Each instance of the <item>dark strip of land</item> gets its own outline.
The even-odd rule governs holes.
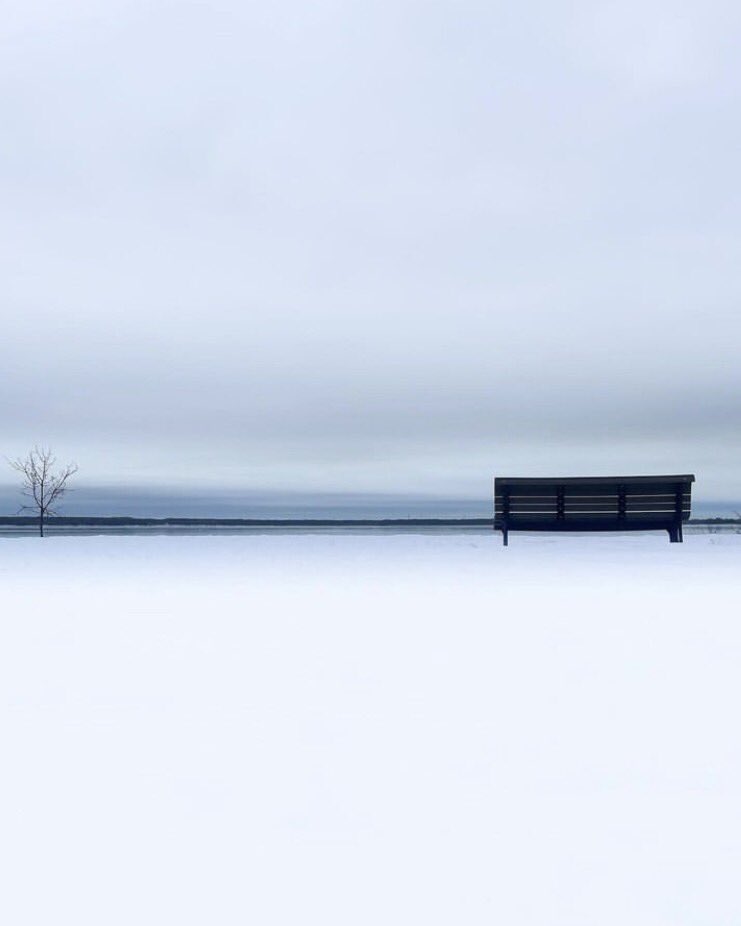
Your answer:
[[[344,527],[455,526],[492,526],[493,518],[437,518],[347,519],[265,518],[253,519],[217,518],[150,518],[128,517],[90,517],[61,516],[48,518],[45,522],[50,527],[260,527]],[[38,518],[23,516],[0,516],[0,526],[38,528]],[[692,519],[687,523],[701,525],[741,525],[741,518],[716,518]]]
[[[484,526],[493,524],[491,518],[472,519],[468,518],[455,519],[445,518],[353,519],[307,519],[303,518],[289,519],[282,518],[268,519],[202,518],[149,518],[127,517],[52,517],[45,520],[47,526],[84,527],[106,526],[117,527],[164,527],[168,526],[215,527],[307,526],[447,526]],[[16,516],[0,517],[0,526],[38,526],[38,518]]]

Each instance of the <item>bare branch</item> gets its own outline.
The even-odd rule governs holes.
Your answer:
[[[57,461],[50,448],[36,445],[26,457],[7,461],[11,467],[23,476],[22,494],[33,501],[33,505],[24,505],[20,510],[32,510],[38,512],[40,533],[43,537],[44,518],[56,514],[56,509],[52,507],[69,490],[68,481],[78,470],[77,465],[71,462],[57,472],[55,469]]]

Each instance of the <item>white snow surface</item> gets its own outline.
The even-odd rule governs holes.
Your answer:
[[[666,535],[512,536],[509,549],[493,534],[391,535],[56,537],[0,540],[2,755],[0,774],[3,921],[11,926],[161,926],[465,924],[665,926],[741,923],[741,619],[741,536],[689,535],[681,546],[669,544]]]

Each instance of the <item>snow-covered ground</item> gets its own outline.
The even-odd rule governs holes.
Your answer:
[[[2,921],[13,926],[190,926],[482,924],[666,926],[741,923],[741,619],[741,535],[694,535],[673,546],[664,535],[513,536],[506,551],[497,535],[439,535],[21,538],[0,540],[0,608]]]

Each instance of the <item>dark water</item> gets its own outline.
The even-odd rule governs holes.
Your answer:
[[[486,518],[492,515],[493,500],[485,494],[478,498],[447,498],[419,495],[368,493],[319,493],[209,490],[165,491],[144,488],[98,487],[77,484],[59,507],[59,515],[76,517],[194,518],[314,519],[452,518]],[[16,487],[0,485],[0,515],[16,515],[23,500]]]
[[[442,497],[418,494],[236,491],[212,489],[172,491],[144,487],[94,486],[78,482],[59,507],[59,514],[72,517],[197,518],[315,519],[454,518],[490,518],[493,513],[491,485],[484,480],[479,498]],[[694,517],[733,517],[741,508],[741,502],[704,500],[699,493],[694,493],[692,509]],[[0,515],[15,516],[23,500],[17,486],[0,484]]]

